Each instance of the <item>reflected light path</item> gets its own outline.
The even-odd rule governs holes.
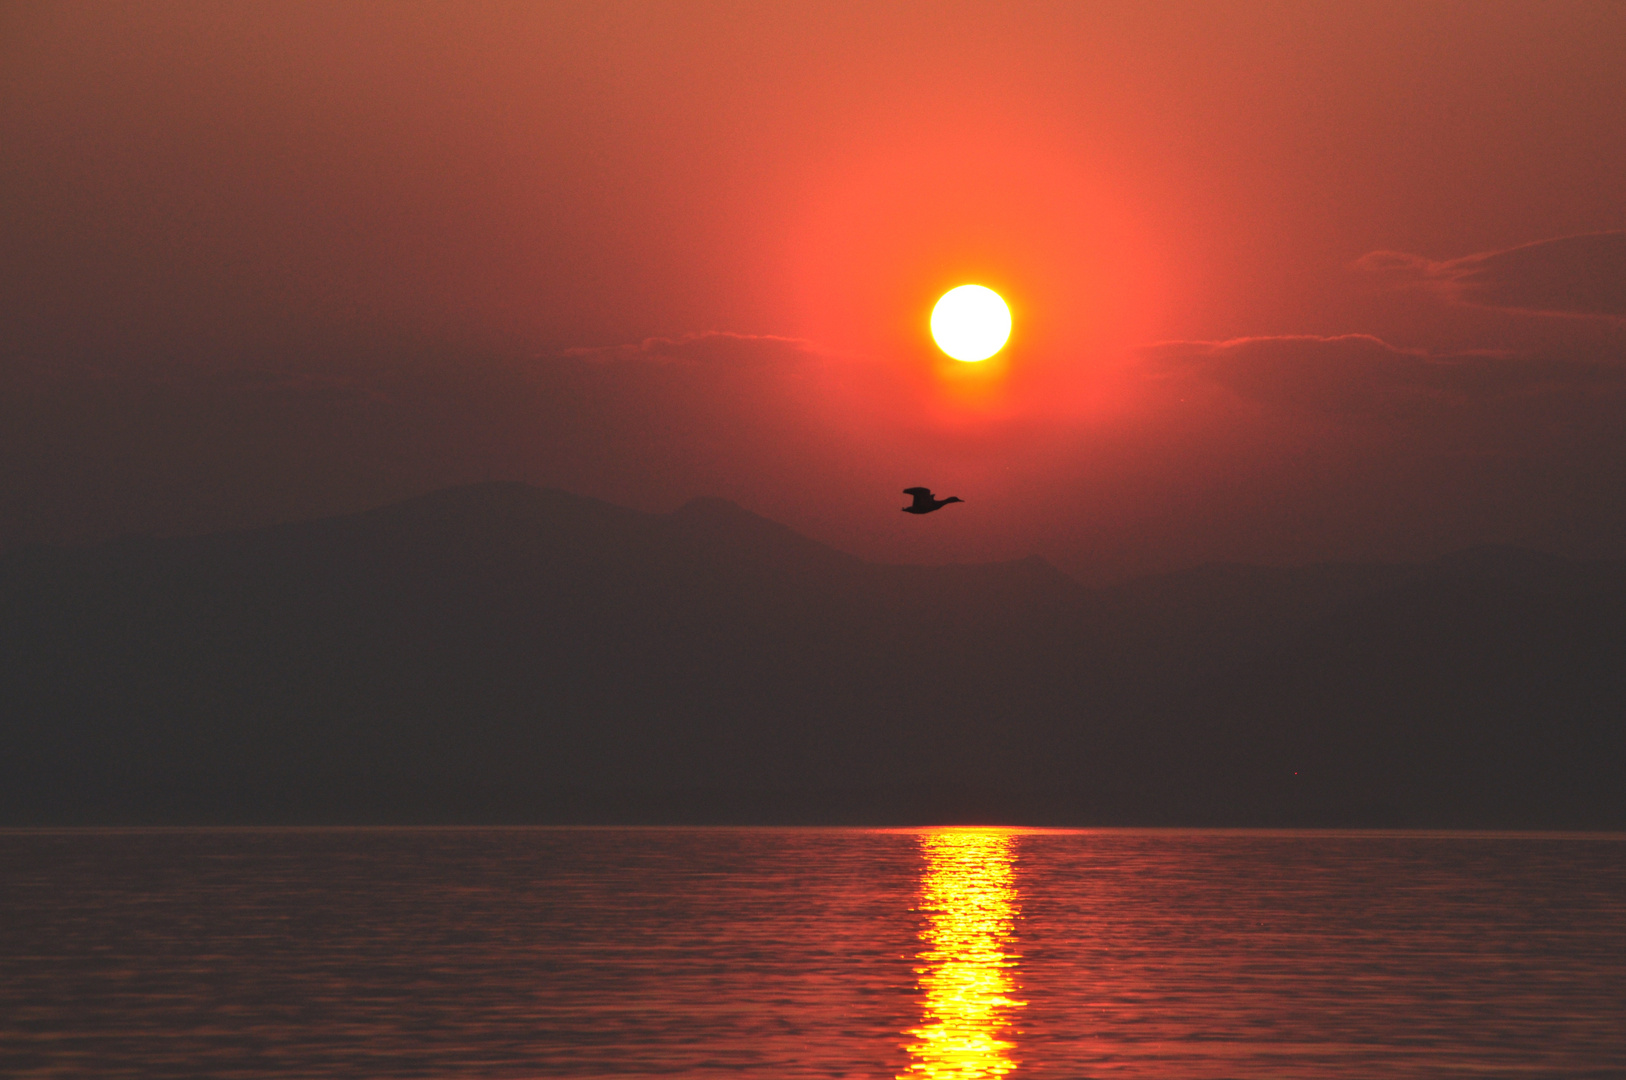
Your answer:
[[[913,1039],[906,1047],[913,1060],[899,1079],[925,1077],[943,1080],[1001,1077],[1017,1067],[1008,1036],[1014,1010],[1026,1003],[1014,999],[1017,956],[1012,950],[1018,905],[1013,875],[1013,834],[998,829],[944,829],[921,834],[920,843],[925,861],[919,909],[928,920],[919,933],[926,947],[919,955],[919,984],[923,994],[922,1023],[906,1032]]]

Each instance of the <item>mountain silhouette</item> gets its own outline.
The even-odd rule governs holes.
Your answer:
[[[1619,827],[1626,812],[1616,781],[1626,760],[1626,568],[1504,548],[1478,549],[1420,565],[1214,566],[1088,590],[1041,560],[933,567],[868,564],[720,499],[697,499],[671,514],[646,514],[558,491],[498,482],[457,488],[354,515],[205,537],[127,540],[86,549],[32,548],[0,557],[0,818],[7,822],[692,821],[879,823],[995,821],[1071,824],[1314,824]]]

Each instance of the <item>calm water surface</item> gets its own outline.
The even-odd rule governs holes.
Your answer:
[[[1626,837],[1290,833],[758,830],[468,830],[0,832],[0,1075],[24,1077],[862,1077],[867,1078],[1626,1077]]]

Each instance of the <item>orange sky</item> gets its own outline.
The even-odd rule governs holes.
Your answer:
[[[944,4],[13,4],[0,11],[0,267],[5,340],[0,341],[0,546],[139,531],[186,532],[352,510],[454,482],[514,477],[655,510],[718,494],[862,556],[908,562],[1044,555],[1088,582],[1203,562],[1423,557],[1479,542],[1514,542],[1577,555],[1626,556],[1623,389],[1626,359],[1626,9],[1617,4]],[[924,331],[936,295],[967,280],[999,288],[1017,316],[1007,352],[977,370],[942,360]],[[899,515],[900,489],[920,483],[968,501],[926,519]]]

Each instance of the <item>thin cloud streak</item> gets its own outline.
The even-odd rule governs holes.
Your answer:
[[[1359,333],[1324,337],[1309,335],[1258,336],[1218,341],[1178,341],[1153,343],[1139,350],[1151,381],[1200,378],[1223,386],[1241,396],[1261,403],[1344,417],[1395,415],[1556,390],[1586,388],[1619,381],[1624,370],[1621,364],[1577,356],[1535,356],[1495,350],[1469,350],[1447,353],[1397,346],[1372,335]]]
[[[1478,253],[1451,260],[1435,261],[1420,255],[1394,251],[1373,251],[1355,262],[1355,269],[1379,276],[1395,287],[1426,289],[1452,302],[1545,315],[1586,316],[1626,320],[1626,234],[1625,230],[1596,232],[1537,241],[1502,250]]]

